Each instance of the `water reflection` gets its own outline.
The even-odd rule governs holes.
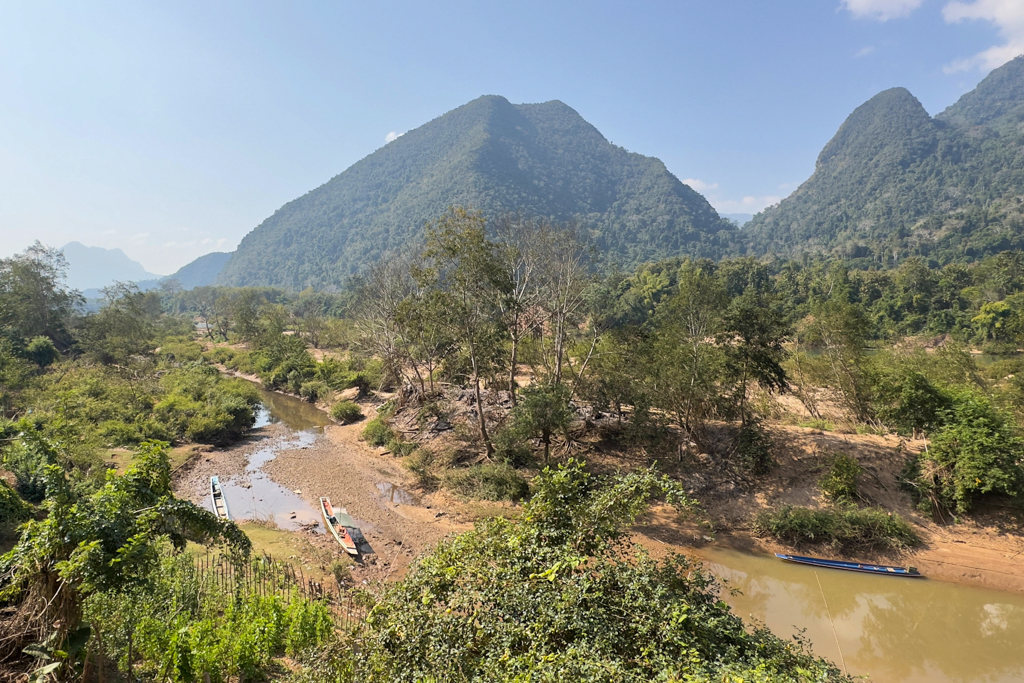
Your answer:
[[[320,512],[307,503],[300,495],[270,479],[262,469],[265,464],[276,457],[280,451],[309,447],[330,421],[327,415],[312,405],[299,399],[270,392],[258,387],[262,404],[257,412],[256,428],[282,422],[291,431],[289,438],[276,440],[250,455],[244,475],[231,477],[221,484],[234,518],[273,521],[280,529],[295,530],[314,525],[318,533],[325,533],[320,517]]]
[[[279,422],[291,429],[297,431],[303,431],[322,432],[324,427],[332,423],[328,415],[311,404],[301,399],[268,391],[257,385],[262,405],[258,412],[255,427],[260,427]]]
[[[784,563],[772,557],[756,556],[733,551],[709,549],[701,552],[712,573],[725,579],[730,587],[739,589],[743,595],[723,595],[739,616],[763,622],[779,635],[789,637],[804,628],[817,653],[840,663],[840,646],[851,675],[866,675],[878,683],[941,681],[998,683],[1024,680],[1024,596],[934,581],[860,575],[855,573],[811,568]],[[835,625],[834,634],[825,607],[826,601]]]

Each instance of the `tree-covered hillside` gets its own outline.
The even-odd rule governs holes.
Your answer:
[[[910,255],[923,255],[942,263],[973,260],[1024,245],[1024,218],[1020,211],[1024,185],[1024,57],[1020,57],[992,72],[978,87],[936,117],[930,117],[913,95],[901,87],[884,91],[856,109],[820,154],[814,174],[787,199],[757,215],[744,229],[747,252],[759,255],[825,253],[891,265]]]
[[[719,257],[731,248],[737,234],[733,224],[721,218],[702,196],[678,180],[658,159],[631,153],[614,145],[570,107],[558,101],[514,106],[502,97],[486,95],[401,136],[316,189],[282,207],[244,238],[218,278],[221,285],[272,285],[301,290],[308,285],[334,287],[385,253],[405,251],[422,241],[423,222],[439,217],[450,205],[470,205],[490,215],[511,211],[560,221],[579,218],[595,246],[611,261],[630,267],[649,259],[681,255]]]

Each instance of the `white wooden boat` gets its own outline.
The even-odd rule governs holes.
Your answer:
[[[359,554],[359,541],[363,540],[362,534],[344,508],[335,509],[328,497],[320,497],[321,510],[327,528],[334,537],[348,554],[355,556]]]
[[[210,482],[211,497],[213,505],[213,510],[218,518],[230,521],[231,517],[226,499],[219,481],[219,477],[215,475],[211,477]]]

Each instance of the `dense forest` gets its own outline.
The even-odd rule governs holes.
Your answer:
[[[1024,120],[1024,57],[1017,58],[990,73],[975,89],[935,117],[930,117],[917,99],[904,88],[886,89],[855,110],[819,155],[813,176],[789,197],[756,216],[742,231],[748,253],[798,256],[803,253],[829,254],[870,264],[892,266],[911,255],[922,256],[936,263],[969,262],[1022,246],[1024,220],[1019,203],[1024,187],[1020,123]]]
[[[40,245],[0,262],[2,526],[9,550],[0,560],[4,662],[41,679],[94,680],[97,675],[176,681],[283,678],[300,681],[561,679],[819,681],[844,679],[834,666],[731,615],[709,576],[680,556],[654,561],[625,531],[656,502],[699,517],[698,505],[680,482],[690,461],[756,478],[776,467],[777,396],[795,397],[804,423],[817,429],[928,436],[930,448],[907,455],[899,484],[921,509],[944,518],[965,516],[993,496],[1014,497],[1024,489],[1019,453],[1024,445],[1024,364],[1016,354],[1024,338],[1024,255],[1009,251],[972,264],[932,268],[922,259],[907,259],[898,268],[865,270],[827,258],[785,262],[675,258],[620,272],[595,262],[589,234],[575,225],[508,215],[490,221],[481,213],[455,207],[427,226],[422,250],[406,259],[382,260],[338,291],[166,286],[143,293],[129,284],[108,288],[100,308],[85,314],[80,296],[64,285],[62,256]],[[243,530],[174,495],[172,470],[194,457],[193,444],[227,445],[251,431],[259,399],[250,383],[224,376],[230,370],[325,407],[340,424],[363,420],[362,437],[400,459],[424,490],[443,489],[461,498],[518,501],[517,514],[484,520],[419,557],[407,577],[383,586],[345,589],[368,610],[357,626],[339,627],[323,602],[259,584],[209,584],[187,550],[206,545],[236,568],[233,576],[268,576]],[[839,457],[821,484],[832,502],[825,509],[782,507],[751,522],[758,533],[789,542],[860,548],[908,548],[920,541],[902,517],[856,498],[857,464]],[[596,452],[647,455],[615,474],[599,473],[586,462]],[[1003,356],[979,367],[971,348]],[[436,437],[440,423],[455,425],[442,448]]]
[[[650,259],[679,254],[723,255],[737,234],[734,224],[721,218],[702,196],[670,174],[660,160],[628,152],[612,144],[576,112],[559,101],[516,106],[499,96],[484,96],[401,136],[318,188],[285,205],[244,238],[217,280],[224,285],[276,286],[292,289],[336,287],[387,253],[410,254],[421,245],[423,220],[440,216],[450,205],[472,205],[491,216],[510,211],[559,220],[577,219],[585,226],[592,244],[610,261],[629,268]]]

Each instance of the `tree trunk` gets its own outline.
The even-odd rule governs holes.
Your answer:
[[[517,366],[518,336],[513,336],[511,340],[511,352],[508,389],[510,393],[512,406],[515,407],[517,402],[517,386],[515,377]]]

